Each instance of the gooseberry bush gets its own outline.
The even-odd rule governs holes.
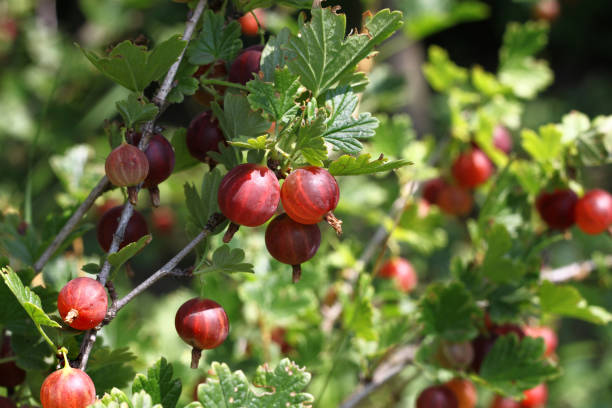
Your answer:
[[[551,84],[554,74],[539,54],[546,45],[549,26],[546,22],[511,23],[500,47],[498,72],[457,66],[442,47],[431,46],[422,72],[449,116],[444,138],[416,134],[407,115],[373,115],[359,104],[376,110],[377,88],[367,75],[384,40],[417,36],[414,14],[388,9],[364,13],[361,28],[348,31],[343,10],[307,0],[197,0],[175,5],[187,14],[183,32],[143,46],[141,41],[122,40],[103,52],[78,44],[79,57],[120,90],[103,128],[107,137],[99,165],[76,169],[87,174],[90,190],[73,194],[64,214],[52,214],[44,225],[22,220],[18,214],[6,212],[0,228],[1,296],[0,405],[56,407],[358,407],[393,403],[419,407],[545,407],[549,382],[561,376],[556,329],[562,318],[580,319],[594,325],[608,325],[612,315],[586,297],[573,281],[612,264],[610,257],[588,252],[582,261],[552,270],[547,264],[547,252],[556,245],[590,241],[603,252],[611,248],[612,195],[584,177],[589,168],[612,162],[612,116],[590,118],[575,110],[537,129],[523,128],[524,105]],[[164,125],[165,114],[193,102],[199,104],[198,113],[181,124]],[[441,274],[427,261],[461,242]],[[165,256],[160,266],[139,274],[140,256]],[[83,253],[82,244],[90,229],[97,239],[99,257]],[[182,244],[172,255],[155,244],[166,233]],[[57,169],[74,169],[74,151],[53,159]],[[189,290],[170,291],[158,289],[177,281],[189,283]],[[280,10],[288,22],[280,28],[267,14]],[[393,197],[380,197],[382,185],[392,185]],[[189,216],[178,221],[172,207],[181,207]],[[179,201],[165,198],[176,194],[177,181],[182,189]]]

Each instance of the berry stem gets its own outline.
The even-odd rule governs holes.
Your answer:
[[[298,283],[301,278],[301,265],[297,264],[299,265],[292,265],[292,272],[293,270],[292,279],[293,283]]]
[[[156,207],[156,208],[160,206],[160,192],[158,186],[154,186],[149,188],[150,199],[152,206]]]
[[[229,243],[233,237],[234,235],[238,230],[240,226],[239,225],[232,222],[229,225],[226,232],[223,237],[223,242],[225,243]]]
[[[128,186],[127,189],[129,202],[133,205],[136,205],[138,200],[138,196],[139,190],[137,186]]]
[[[194,347],[192,350],[192,354],[191,367],[193,369],[197,369],[199,366],[199,362],[201,358],[202,352],[202,350]]]

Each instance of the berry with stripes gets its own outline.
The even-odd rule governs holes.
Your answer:
[[[451,390],[443,386],[432,386],[423,390],[417,398],[416,407],[419,408],[458,408],[458,400]]]
[[[321,240],[321,234],[319,228],[316,224],[302,224],[295,221],[285,214],[281,214],[272,220],[267,227],[265,235],[266,246],[270,254],[279,261],[293,266],[293,283],[298,282],[301,276],[301,264],[307,261],[313,257],[319,248]]]
[[[58,310],[63,321],[71,327],[78,330],[88,330],[97,326],[102,322],[106,315],[108,305],[108,301],[106,291],[104,287],[101,283],[94,279],[86,277],[79,277],[68,282],[61,290],[58,296],[57,304]]]
[[[245,163],[235,167],[224,176],[219,186],[217,199],[220,210],[231,222],[223,239],[225,243],[229,242],[240,225],[252,227],[262,225],[272,217],[278,206],[280,195],[280,189],[277,177],[272,170],[265,166],[249,163]]]
[[[81,408],[86,407],[94,403],[96,399],[96,392],[94,383],[88,375],[83,371],[79,369],[70,367],[66,359],[65,364],[63,368],[51,373],[44,381],[40,390],[40,400],[43,408]]]
[[[132,187],[136,186],[145,180],[149,171],[149,162],[146,155],[140,150],[137,147],[124,143],[112,151],[107,157],[105,163],[105,171],[106,175],[112,184],[119,187]],[[129,188],[130,201],[135,204],[137,200],[137,189]]]
[[[314,166],[307,166],[295,170],[288,175],[281,189],[281,199],[283,207],[289,217],[298,222],[304,224],[316,224],[325,218],[340,235],[341,232],[340,221],[335,218],[332,212],[337,206],[339,199],[339,188],[335,179],[326,169]]]
[[[575,220],[578,227],[584,232],[588,234],[595,235],[603,232],[612,225],[612,195],[605,191],[600,189],[595,189],[588,192],[581,198],[578,201],[575,208]]]
[[[184,303],[178,310],[175,317],[175,325],[177,332],[183,341],[193,347],[191,367],[197,369],[201,355],[201,351],[205,349],[213,349],[221,345],[227,337],[229,332],[229,320],[225,311],[221,305],[214,301],[209,299],[193,298]]]

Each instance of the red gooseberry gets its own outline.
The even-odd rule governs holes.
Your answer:
[[[288,175],[285,180],[281,189],[281,199],[283,207],[289,217],[298,222],[304,224],[314,224],[319,222],[337,207],[339,199],[339,188],[335,179],[326,169],[314,166],[306,166],[295,170]]]
[[[558,230],[565,230],[574,224],[575,218],[575,208],[578,201],[577,195],[571,189],[557,189],[552,192],[543,191],[537,196],[535,204],[537,210],[541,217],[550,228]]]
[[[509,130],[505,126],[501,125],[496,125],[493,131],[493,145],[498,149],[502,151],[509,155],[512,150],[513,144],[513,140]]]
[[[286,337],[286,330],[282,327],[275,327],[270,333],[270,340],[278,345],[282,354],[288,354],[292,349],[291,345],[287,342]]]
[[[97,227],[97,236],[98,242],[103,250],[108,253],[113,239],[113,236],[118,226],[121,215],[123,210],[123,206],[118,206],[107,211],[100,220]],[[124,238],[119,247],[122,248],[129,244],[137,241],[148,233],[147,223],[143,216],[138,211],[134,210],[132,215],[129,221],[125,233]]]
[[[458,408],[475,408],[477,401],[477,393],[476,389],[474,385],[470,380],[458,378],[454,378],[454,379],[446,383],[444,386],[452,391],[457,399],[458,403]]]
[[[83,371],[79,369],[70,367],[67,362],[63,368],[52,373],[44,380],[40,392],[40,398],[43,408],[84,408],[95,402],[96,398],[96,393],[94,384],[90,377]]]
[[[535,5],[533,11],[534,14],[537,19],[543,20],[551,22],[557,19],[561,13],[561,7],[558,0],[539,0]]]
[[[0,364],[0,386],[5,387],[14,387],[24,382],[27,373],[16,365],[15,361],[9,361],[4,363]],[[11,346],[11,336],[5,333],[2,338],[2,344],[0,350],[0,359],[11,357],[13,357],[14,353]]]
[[[79,277],[68,282],[61,290],[58,296],[57,304],[58,310],[63,321],[73,328],[79,330],[88,330],[97,326],[102,322],[106,315],[108,304],[107,294],[103,285],[96,280],[86,277]]]
[[[546,384],[541,384],[531,389],[527,390],[523,393],[525,397],[521,402],[521,408],[539,408],[544,407],[547,401],[548,397],[548,390]]]
[[[191,367],[197,369],[201,354],[201,350],[206,349],[212,349],[221,345],[227,337],[229,332],[229,321],[226,313],[222,306],[213,300],[207,299],[193,298],[184,303],[178,310],[175,317],[175,328],[182,340],[193,347]]]
[[[313,257],[319,248],[321,240],[321,234],[319,228],[316,224],[307,225],[298,223],[285,214],[281,214],[273,219],[266,228],[265,239],[266,246],[270,254],[277,260],[283,263],[293,266],[293,283],[299,281],[301,274],[301,269],[300,264],[307,261]]]
[[[210,152],[219,152],[219,143],[227,144],[224,135],[210,112],[203,112],[194,118],[191,122],[187,130],[186,143],[189,151],[192,156],[202,162],[208,163],[213,168],[217,163],[207,154]]]
[[[520,403],[510,398],[505,398],[499,395],[496,395],[490,406],[490,408],[521,408]]]
[[[542,338],[545,344],[545,351],[544,355],[547,357],[551,356],[555,351],[557,347],[558,343],[558,338],[554,330],[549,327],[543,326],[539,327],[533,326],[527,326],[523,328],[523,330],[527,336],[537,338]]]
[[[471,366],[472,370],[477,373],[480,371],[481,366],[490,350],[491,350],[495,343],[497,336],[495,335],[488,337],[482,334],[472,340],[472,345],[474,353],[474,357]]]
[[[469,188],[474,188],[482,184],[488,180],[493,171],[493,166],[486,154],[479,149],[475,148],[471,148],[458,156],[455,160],[452,166],[451,171],[454,178],[460,187]]]
[[[457,408],[459,407],[457,398],[451,390],[443,386],[432,386],[423,390],[418,397],[416,403],[416,408]]]
[[[136,147],[128,144],[122,144],[111,152],[107,157],[105,163],[105,171],[108,178],[113,185],[121,187],[137,185],[146,179],[149,169],[149,163],[145,154]]]
[[[595,189],[587,192],[583,197],[578,200],[574,210],[576,224],[584,233],[595,235],[604,232],[612,223],[612,195],[605,191],[600,189]]]
[[[418,277],[411,263],[403,257],[394,257],[387,261],[382,267],[379,273],[381,277],[393,279],[398,287],[404,292],[410,292],[415,288],[418,282]]]
[[[456,185],[446,184],[441,190],[438,195],[437,204],[441,210],[447,214],[452,215],[464,216],[470,213],[473,207],[473,198],[469,191]]]
[[[263,47],[260,45],[254,45],[243,50],[231,65],[228,78],[230,82],[238,83],[244,85],[249,81],[254,79],[253,74],[259,73],[260,69],[260,63]]]
[[[263,27],[264,21],[264,11],[261,9],[255,9],[248,12],[238,19],[241,26],[242,33],[247,36],[254,36],[258,34],[259,28],[260,23]],[[254,17],[253,12],[255,15]]]
[[[422,196],[424,200],[426,200],[430,204],[437,204],[438,202],[440,192],[447,186],[446,182],[443,178],[439,177],[434,179],[429,180],[423,184],[422,192]]]

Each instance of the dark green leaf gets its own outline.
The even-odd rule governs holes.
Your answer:
[[[272,83],[255,80],[250,81],[246,84],[250,92],[248,100],[252,109],[255,110],[262,109],[265,114],[269,115],[270,119],[275,122],[281,121],[287,117],[295,115],[299,107],[295,101],[300,85],[297,75],[292,74],[287,68],[280,70],[276,70],[274,74],[274,78]]]
[[[114,386],[124,388],[134,377],[134,370],[131,365],[137,357],[127,348],[119,348],[111,350],[109,347],[103,346],[101,347],[95,347],[90,357],[87,369],[88,374],[94,382],[98,394],[111,390]]]
[[[148,103],[136,94],[134,92],[128,96],[127,100],[119,101],[116,104],[118,111],[122,117],[127,128],[133,128],[137,125],[153,119],[156,117],[159,111],[158,107],[151,103]]]
[[[576,288],[570,285],[556,285],[548,281],[544,281],[541,285],[539,290],[540,304],[542,312],[577,318],[596,324],[604,325],[612,322],[612,314],[600,307],[589,305]]]
[[[209,64],[217,60],[232,61],[242,48],[242,42],[240,39],[240,34],[241,30],[240,25],[236,20],[232,20],[229,24],[225,25],[225,19],[223,15],[214,13],[212,10],[206,10],[203,17],[203,25],[200,34],[191,43],[188,49],[189,62],[194,65],[202,65]]]
[[[182,386],[180,379],[173,379],[173,368],[171,364],[168,364],[165,358],[161,358],[154,366],[148,369],[146,377],[144,374],[137,374],[132,387],[132,392],[137,393],[144,390],[151,396],[153,404],[160,404],[165,408],[175,408],[181,393]]]
[[[144,247],[150,243],[153,235],[149,234],[142,237],[137,241],[129,244],[122,248],[117,252],[108,255],[108,259],[109,263],[113,266],[113,274],[120,269],[122,265],[141,251]]]
[[[239,94],[228,93],[225,94],[223,108],[222,110],[216,103],[212,105],[215,115],[219,122],[220,126],[228,140],[237,140],[240,138],[253,138],[264,134],[270,127],[271,123],[265,120],[260,113],[252,111],[246,96]]]
[[[214,251],[212,258],[212,264],[207,266],[196,268],[193,273],[195,274],[217,272],[230,273],[241,272],[254,273],[252,264],[242,262],[245,257],[244,251],[239,248],[230,249],[230,247],[226,245],[222,245]]]
[[[403,160],[388,161],[388,159],[381,157],[375,160],[371,160],[371,154],[362,154],[358,158],[348,155],[343,155],[329,165],[329,170],[331,174],[335,176],[348,175],[353,175],[370,174],[388,171],[413,164],[407,160]]]

